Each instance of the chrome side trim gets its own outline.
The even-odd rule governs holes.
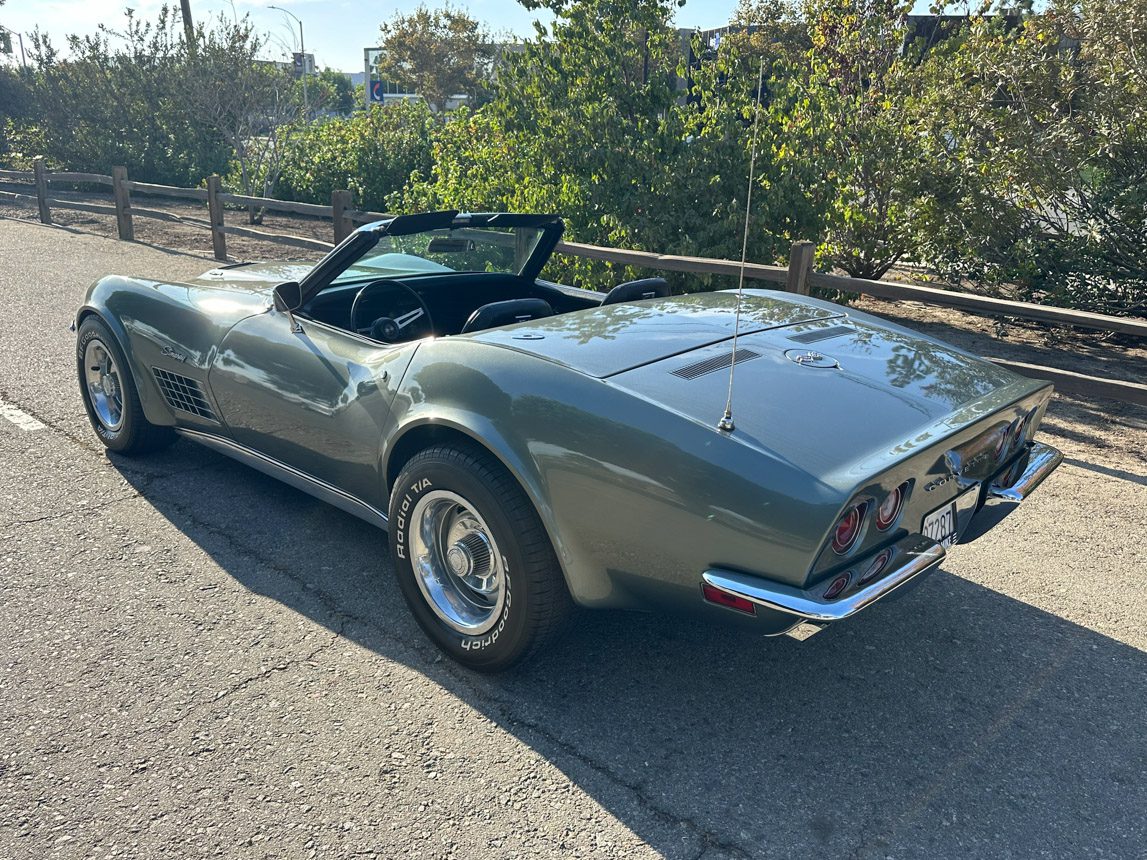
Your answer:
[[[1042,443],[1033,442],[1025,453],[1017,461],[995,477],[989,487],[986,501],[993,502],[1019,503],[1029,496],[1062,462],[1063,454],[1057,449]]]
[[[388,529],[388,518],[381,511],[358,498],[328,483],[252,449],[220,436],[186,428],[175,428],[176,432],[296,488],[384,530]]]
[[[839,597],[829,601],[820,596],[838,575],[831,576],[811,589],[799,589],[747,574],[711,568],[703,573],[703,580],[709,585],[767,608],[791,614],[806,620],[827,623],[841,620],[852,615],[888,594],[906,582],[940,563],[945,556],[945,550],[940,544],[920,534],[907,536],[885,550],[873,554],[858,562],[849,573],[853,583],[884,552],[890,549],[893,556],[887,561],[885,572],[872,583],[857,587],[852,585]]]

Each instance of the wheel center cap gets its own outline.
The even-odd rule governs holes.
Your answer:
[[[102,380],[102,388],[105,395],[111,397],[115,395],[116,387],[114,377],[109,375],[105,375]]]
[[[472,566],[472,557],[467,547],[459,542],[450,547],[446,554],[446,560],[453,574],[460,577],[465,577],[471,572]]]

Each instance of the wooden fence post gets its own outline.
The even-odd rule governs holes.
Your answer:
[[[48,184],[43,157],[38,156],[34,158],[34,177],[39,210],[40,221],[44,224],[53,224],[48,201]]]
[[[207,178],[207,197],[214,255],[215,259],[223,261],[227,260],[225,235],[222,229],[224,225],[224,212],[222,204],[218,197],[221,191],[221,179],[216,173]]]
[[[347,211],[353,208],[352,192],[348,190],[333,190],[331,199],[334,239],[336,246],[354,231],[354,224],[346,215]]]
[[[128,176],[126,167],[116,165],[112,170],[112,185],[117,217],[117,226],[119,239],[125,241],[134,241],[134,228],[131,207],[130,189],[127,184]]]
[[[811,270],[813,260],[814,246],[812,242],[801,240],[793,243],[790,254],[785,290],[803,295],[809,295],[808,275]]]

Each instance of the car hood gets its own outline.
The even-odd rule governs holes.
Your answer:
[[[933,339],[838,305],[766,291],[745,291],[734,381],[734,439],[836,484],[848,485],[862,462],[865,470],[946,436],[1042,385]],[[725,412],[736,301],[735,293],[713,293],[609,307],[544,319],[485,333],[483,338],[569,365],[695,422],[714,427]]]
[[[196,286],[209,285],[218,288],[254,292],[268,292],[281,283],[300,280],[314,267],[314,263],[300,262],[260,262],[238,264],[210,269],[191,282]]]

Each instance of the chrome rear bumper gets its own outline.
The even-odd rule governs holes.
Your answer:
[[[907,536],[880,553],[865,559],[855,569],[848,571],[850,583],[839,596],[827,601],[823,596],[830,582],[822,582],[810,589],[800,589],[746,574],[718,569],[706,570],[703,575],[704,582],[728,594],[739,597],[761,606],[793,615],[800,619],[824,623],[839,621],[854,614],[942,561],[946,552],[939,543],[918,534]],[[869,582],[862,581],[868,571],[885,552],[891,552],[876,578]]]
[[[905,537],[880,552],[858,561],[852,569],[829,578],[808,589],[801,589],[748,574],[716,568],[706,570],[701,577],[705,583],[729,595],[741,598],[759,606],[794,616],[794,623],[810,622],[814,625],[821,625],[845,619],[940,563],[945,556],[945,549],[937,542],[918,533]],[[1064,456],[1058,450],[1042,443],[1033,443],[1015,461],[993,478],[983,496],[984,504],[1003,504],[1008,509],[1027,498],[1062,461]],[[977,493],[973,493],[966,513],[971,515],[970,524],[961,525],[961,542],[976,536],[997,521],[983,512],[976,514]],[[849,576],[849,583],[838,596],[828,600],[823,596],[832,582],[842,575]],[[890,554],[875,574],[872,569],[886,553]]]
[[[1063,459],[1063,454],[1053,447],[1034,441],[1025,452],[1009,467],[993,478],[986,495],[985,503],[1018,503],[1026,498],[1059,466]]]

